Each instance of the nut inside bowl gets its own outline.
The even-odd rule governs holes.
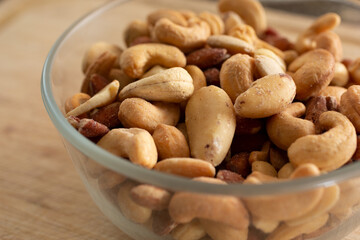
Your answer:
[[[86,187],[93,199],[105,215],[124,232],[135,239],[181,239],[181,232],[191,228],[190,234],[198,234],[199,239],[207,235],[213,239],[219,239],[218,235],[228,233],[227,239],[233,239],[231,234],[236,234],[241,239],[246,239],[254,234],[260,239],[289,239],[299,236],[322,239],[340,239],[357,226],[359,217],[356,207],[360,200],[360,192],[353,189],[358,189],[358,182],[360,163],[353,163],[326,174],[312,174],[312,168],[302,170],[306,173],[310,173],[307,178],[294,177],[292,181],[273,182],[263,179],[263,185],[253,179],[247,184],[217,184],[208,180],[200,179],[196,181],[147,169],[133,164],[125,159],[121,159],[99,147],[79,134],[65,119],[65,100],[80,90],[83,77],[81,62],[86,49],[95,42],[104,41],[117,44],[125,48],[123,33],[128,23],[137,19],[144,19],[150,12],[163,8],[181,9],[185,8],[198,12],[217,12],[215,3],[211,1],[170,1],[114,1],[91,13],[72,25],[58,40],[50,52],[44,67],[41,84],[43,101],[51,119],[63,138],[66,147]],[[294,41],[297,34],[311,24],[313,20],[302,16],[269,10],[267,17],[270,25]],[[347,43],[344,47],[344,56],[353,58],[360,57],[360,46],[354,39],[348,31],[350,27],[344,24],[338,30],[343,41]],[[162,195],[163,206],[148,205],[151,200],[159,200]],[[158,195],[156,199],[153,194],[144,200],[142,194],[149,191]],[[187,202],[193,207],[186,210],[186,206],[180,205]],[[198,211],[206,207],[212,209],[212,212]],[[307,226],[304,222],[315,222],[314,226]],[[298,27],[299,18],[304,24]],[[204,202],[210,205],[195,205]],[[326,195],[329,201],[322,201]],[[283,21],[285,15],[288,21]]]

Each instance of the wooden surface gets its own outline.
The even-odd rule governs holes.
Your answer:
[[[74,21],[80,16],[92,9],[103,4],[107,0],[1,0],[0,5],[0,129],[1,134],[0,141],[0,240],[61,240],[66,239],[83,240],[112,239],[130,240],[104,217],[91,200],[79,178],[64,148],[59,135],[48,117],[42,103],[39,85],[42,67],[49,49],[60,34]],[[345,239],[352,240],[360,239],[359,229]]]

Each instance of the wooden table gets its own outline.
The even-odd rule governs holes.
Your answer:
[[[53,126],[42,104],[39,85],[42,67],[49,49],[60,34],[74,21],[80,16],[108,0],[1,0],[0,5],[0,152],[0,240],[61,240],[65,239],[88,240],[102,239],[109,240],[115,239],[131,240],[108,221],[96,207],[85,190],[75,169],[64,148],[59,135]],[[345,239],[349,240],[360,239],[360,228]]]

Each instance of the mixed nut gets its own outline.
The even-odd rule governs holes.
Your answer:
[[[79,132],[102,148],[139,166],[213,184],[260,184],[321,175],[359,159],[360,107],[360,58],[356,60],[343,59],[341,39],[333,30],[342,21],[336,13],[322,15],[292,43],[267,26],[265,11],[257,0],[219,0],[218,7],[220,14],[164,9],[151,12],[145,20],[137,20],[130,23],[123,35],[127,49],[105,42],[97,42],[89,48],[84,58],[82,68],[85,75],[80,92],[70,97],[65,104],[66,118]],[[360,203],[359,179],[291,194],[241,197],[170,191],[150,185],[136,183],[88,159],[86,166],[89,176],[98,180],[99,188],[105,191],[116,190],[116,201],[122,214],[131,221],[145,225],[151,223],[153,232],[161,236],[170,235],[177,240],[195,240],[204,238],[216,240],[309,239],[330,230],[351,214],[353,207]]]

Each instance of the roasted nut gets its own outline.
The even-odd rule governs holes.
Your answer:
[[[302,55],[293,61],[290,65],[288,69],[290,72],[294,72],[293,78],[296,85],[296,99],[301,100],[306,100],[312,97],[319,95],[320,92],[328,86],[333,78],[335,71],[335,62],[334,58],[328,51],[321,49],[317,49],[306,53]]]
[[[320,96],[330,97],[334,97],[335,98],[338,105],[340,106],[341,98],[342,94],[346,92],[346,88],[334,86],[329,86],[320,92]]]
[[[216,178],[217,178],[229,184],[230,183],[241,183],[245,180],[244,179],[241,175],[231,171],[227,170],[219,170],[216,176]]]
[[[134,79],[129,77],[129,76],[124,73],[123,70],[114,68],[110,70],[108,77],[111,80],[118,80],[120,84],[119,90],[120,90],[130,83],[134,82]]]
[[[273,75],[269,75],[258,80],[253,83],[248,90],[241,94],[237,97],[234,106],[236,114],[241,117],[250,118],[264,118],[278,113],[286,109],[288,105],[292,102],[295,96],[296,88],[295,84],[293,80],[289,75],[285,74],[277,74]],[[274,93],[278,93],[275,95]]]
[[[131,198],[130,193],[132,189],[136,186],[133,182],[128,181],[120,185],[118,194],[117,196],[118,204],[123,215],[128,219],[136,223],[143,223],[147,222],[150,218],[152,213],[152,210],[148,208],[143,207],[134,202]]]
[[[168,158],[158,162],[153,169],[158,171],[177,175],[190,178],[205,176],[210,177],[215,177],[215,168],[209,163],[200,159],[190,158]]]
[[[124,38],[127,46],[131,46],[129,45],[137,38],[143,36],[150,36],[148,23],[143,21],[137,20],[133,21],[127,26],[127,27],[124,33]]]
[[[250,154],[249,158],[249,162],[251,165],[256,161],[262,161],[266,162],[268,161],[270,148],[271,143],[272,142],[269,141],[265,142],[261,150],[262,151],[252,151]]]
[[[148,23],[152,26],[153,26],[161,19],[165,18],[169,20],[178,25],[182,26],[186,26],[188,25],[187,20],[180,12],[174,10],[168,9],[159,9],[149,14],[147,18]]]
[[[127,158],[135,164],[140,165],[147,168],[152,168],[155,166],[158,157],[156,147],[152,137],[146,130],[135,128],[129,129],[114,129],[101,138],[97,145],[106,150],[118,156]]]
[[[356,84],[360,84],[360,58],[358,58],[349,65],[348,70],[351,77],[352,81],[356,83]]]
[[[242,229],[239,230],[225,224],[220,223],[213,221],[204,219],[200,219],[200,222],[204,229],[207,234],[214,240],[247,240],[248,232],[248,228]]]
[[[267,120],[266,129],[270,139],[275,145],[281,149],[286,150],[290,147],[291,144],[301,137],[312,134],[315,134],[315,125],[311,121],[299,118],[304,114],[306,109],[304,105],[300,102],[296,102],[291,104],[283,111],[273,116]]]
[[[134,202],[144,207],[151,209],[160,211],[165,209],[168,207],[171,197],[171,195],[167,190],[150,185],[145,184],[141,184],[131,189],[130,194],[131,197]]]
[[[235,25],[229,30],[228,35],[238,38],[242,40],[243,40],[251,45],[255,45],[258,40],[258,36],[257,38],[255,31],[251,26],[244,24],[238,24],[236,25]]]
[[[78,116],[87,112],[88,112],[93,109],[107,105],[113,102],[115,99],[117,95],[119,87],[119,82],[115,79],[99,92],[85,102],[68,112],[66,116]]]
[[[316,36],[315,40],[314,40],[316,44],[316,48],[319,48],[327,50],[334,56],[336,62],[338,62],[342,60],[343,54],[343,50],[341,40],[339,36],[335,33],[331,31],[325,31],[327,32],[323,32]]]
[[[198,17],[204,21],[207,22],[210,28],[210,34],[213,35],[219,35],[224,33],[224,23],[220,17],[216,14],[208,12],[202,12],[198,14]]]
[[[65,105],[65,112],[67,113],[71,111],[85,102],[91,98],[88,94],[82,93],[78,93],[74,95],[66,100]]]
[[[285,64],[286,62],[287,67],[288,66],[300,55],[294,50],[286,50],[288,51],[284,51],[284,59],[283,57]]]
[[[141,78],[144,78],[152,76],[156,74],[164,71],[168,69],[169,68],[165,68],[159,65],[156,65],[153,67],[141,76],[143,77]]]
[[[173,240],[190,240],[188,239],[194,240],[198,240],[205,236],[207,234],[206,233],[198,219],[194,219],[194,220],[188,223],[179,225],[171,232],[171,236],[175,239]]]
[[[220,87],[220,71],[216,68],[212,68],[205,70],[204,73],[206,79],[207,85],[213,85],[219,87]]]
[[[100,189],[110,189],[122,183],[126,180],[126,177],[118,173],[111,170],[107,170],[101,174],[98,178],[98,184]]]
[[[278,172],[278,178],[281,179],[285,179],[289,178],[295,169],[294,169],[293,165],[289,162],[290,163],[286,163]]]
[[[157,126],[162,123],[165,124],[175,126],[179,120],[180,114],[180,109],[178,105],[173,103],[155,102],[153,104],[144,100],[140,98],[127,98],[121,103],[118,114],[118,117],[123,125],[123,126],[128,127],[136,127],[144,129],[148,131],[152,134]]]
[[[289,160],[287,156],[287,152],[279,149],[275,147],[271,147],[270,150],[269,154],[270,160],[271,165],[275,168],[276,171],[278,171],[283,168],[283,166],[289,162]],[[280,172],[278,172],[278,176],[280,179],[280,175],[279,177]]]
[[[255,63],[257,70],[257,71],[260,75],[262,77],[269,75],[281,73],[285,73],[286,69],[286,66],[284,60],[271,51],[267,49],[257,49],[254,55]]]
[[[155,38],[162,43],[169,44],[173,45],[179,48],[184,52],[188,52],[194,49],[199,48],[205,45],[207,39],[210,35],[210,28],[207,22],[201,20],[196,18],[190,19],[188,22],[188,26],[186,27],[178,25],[168,19],[164,18],[156,22],[153,31]]]
[[[275,177],[277,177],[277,172],[273,166],[269,163],[264,161],[254,161],[252,164],[252,171],[255,172],[255,171],[263,173],[263,174]]]
[[[349,87],[347,91],[343,94],[341,98],[340,111],[343,114],[351,121],[355,128],[358,133],[360,133],[360,86],[358,85],[354,85],[350,87]]]
[[[120,91],[119,96],[120,102],[127,98],[134,97],[138,97],[143,98],[150,101],[156,101],[173,102],[178,103],[186,100],[193,94],[194,88],[193,81],[191,77],[185,69],[176,67],[161,72],[146,78],[141,79],[128,85]]]
[[[231,54],[243,53],[244,54],[253,55],[254,53],[254,47],[248,43],[243,40],[239,39],[238,38],[226,35],[214,35],[207,38],[207,44],[214,48],[224,48]]]
[[[318,128],[318,123],[320,115],[325,112],[329,111],[333,111],[337,110],[337,103],[335,97],[330,97],[318,96],[313,98],[312,98],[308,101],[307,106],[305,118],[306,119],[312,121]],[[322,129],[316,129],[320,134],[321,130]]]
[[[299,138],[289,147],[288,152],[289,160],[295,167],[306,163],[312,163],[319,167],[319,169],[326,171],[337,169],[346,163],[352,156],[356,149],[356,132],[354,127],[350,121],[343,115],[337,112],[329,111],[320,115],[319,122],[320,129],[321,128],[328,131],[320,135],[310,135]]]
[[[91,118],[96,121],[106,126],[110,129],[120,126],[121,124],[120,120],[118,118],[118,114],[120,103],[121,102],[116,102],[109,105],[103,107],[92,113],[91,114]]]
[[[129,76],[133,78],[140,78],[147,70],[156,65],[160,65],[168,68],[177,67],[184,67],[186,64],[186,59],[183,53],[176,47],[163,44],[155,43],[149,43],[145,44],[140,44],[126,49],[122,54],[120,60],[120,65],[123,71]]]
[[[332,79],[330,84],[335,86],[339,86],[342,87],[347,85],[349,81],[349,74],[347,69],[345,65],[339,62],[336,62],[335,65],[335,71],[333,79]]]
[[[260,230],[265,233],[270,233],[275,230],[278,226],[279,225],[279,221],[275,221],[269,220],[259,219],[255,217],[252,218],[252,223],[254,226],[256,228]]]
[[[224,23],[225,28],[225,32],[228,36],[230,31],[233,27],[238,26],[245,25],[245,24],[241,18],[238,14],[230,10],[231,11],[227,11],[222,14],[222,18]]]
[[[101,91],[104,87],[110,83],[110,81],[106,78],[100,75],[95,73],[90,77],[89,84],[89,92],[90,96],[92,96]]]
[[[210,162],[215,166],[219,165],[225,157],[230,147],[235,130],[236,124],[235,114],[231,100],[223,90],[214,86],[210,86],[201,88],[193,94],[188,102],[185,113],[185,118],[187,130],[189,138],[191,156]]]
[[[254,28],[257,34],[259,35],[266,29],[267,25],[265,11],[261,3],[256,0],[235,0],[237,1],[229,0],[220,0],[218,4],[218,7],[221,13],[222,12],[233,11],[237,13],[245,22],[246,23]]]
[[[254,80],[255,70],[255,62],[253,58],[245,54],[236,54],[231,57],[224,62],[221,68],[220,73],[220,85],[223,90],[227,93],[233,102],[234,102],[239,95],[244,92],[250,87]]]
[[[78,132],[84,136],[88,138],[102,137],[103,136],[107,133],[109,132],[109,128],[106,126],[100,123],[95,121],[92,119],[82,119],[79,121],[78,128]]]
[[[240,175],[244,178],[245,178],[249,175],[251,171],[251,167],[249,163],[249,153],[244,152],[242,153],[236,154],[233,156],[232,156],[230,160],[226,162],[226,166],[225,164],[226,169],[236,173]]]
[[[153,40],[148,36],[140,36],[136,38],[130,43],[129,47],[130,47],[141,44],[149,43],[153,43]]]
[[[163,124],[159,124],[155,129],[153,133],[153,138],[157,148],[158,152],[159,160],[168,158],[181,157],[190,157],[190,152],[188,144],[184,135],[176,127]]]
[[[195,65],[202,69],[204,69],[212,67],[220,63],[226,59],[227,55],[227,53],[226,49],[222,48],[203,48],[192,52],[186,57],[188,66],[189,65]]]
[[[193,80],[194,90],[194,92],[201,88],[206,86],[206,78],[204,74],[201,69],[194,65],[187,65],[185,68],[185,70],[189,73]]]

